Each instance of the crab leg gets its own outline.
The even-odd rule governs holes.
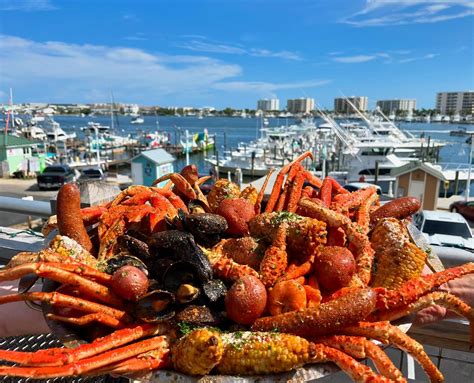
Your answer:
[[[110,365],[103,368],[97,369],[86,375],[89,376],[96,376],[108,374],[117,375],[140,375],[146,372],[169,367],[170,365],[169,355],[169,350],[165,348],[154,350],[115,364]]]
[[[104,352],[124,345],[144,337],[159,335],[163,334],[168,330],[168,326],[164,324],[150,325],[152,324],[146,324],[133,327],[129,327],[118,330],[106,336],[96,339],[91,343],[83,344],[73,349],[61,348],[45,349],[34,352],[24,352],[4,350],[0,350],[0,360],[3,360],[20,364],[25,365],[59,366],[72,363],[87,358],[97,355]]]
[[[103,313],[98,313],[88,314],[78,318],[74,317],[68,317],[52,314],[47,314],[47,318],[54,320],[72,324],[78,326],[84,326],[96,322],[112,328],[120,328],[125,327],[125,324],[113,317],[107,315]]]
[[[296,212],[298,202],[301,197],[302,193],[302,188],[305,180],[305,176],[304,173],[298,173],[295,178],[292,186],[290,192],[286,209],[287,211],[292,213]]]
[[[422,345],[404,333],[397,327],[392,325],[388,322],[377,322],[373,323],[367,322],[359,322],[357,325],[345,327],[340,331],[344,334],[348,335],[361,336],[378,340],[386,344],[391,344],[408,353],[414,357],[425,371],[429,377],[431,382],[440,382],[444,381],[444,377],[425,352]]]
[[[420,310],[429,306],[438,304],[453,311],[457,314],[466,318],[470,324],[470,344],[474,346],[474,310],[460,299],[453,295],[445,292],[437,291],[423,296],[418,300],[412,303],[390,311],[376,312],[370,316],[370,320],[395,320],[403,317],[409,314]]]
[[[255,212],[255,214],[260,214],[261,210],[261,203],[263,199],[268,182],[270,178],[274,171],[273,167],[269,172],[268,172],[262,187],[258,195],[257,200],[254,206]]]
[[[119,320],[127,322],[131,319],[126,312],[97,303],[83,299],[66,295],[56,292],[49,293],[43,292],[27,292],[29,293],[6,295],[0,297],[0,304],[22,301],[41,301],[54,306],[63,307],[67,307],[90,313],[104,313]]]
[[[69,266],[62,268],[55,267],[48,263],[39,262],[35,263],[26,264],[2,271],[0,271],[0,281],[14,280],[31,273],[33,273],[41,277],[50,279],[63,284],[68,284],[75,287],[81,292],[102,302],[111,304],[112,306],[122,307],[123,305],[122,301],[111,292],[107,287],[83,277],[73,272],[63,270]],[[74,266],[74,271],[81,270],[81,266],[77,267]]]
[[[105,366],[131,358],[137,355],[157,349],[161,349],[168,350],[168,340],[166,336],[158,336],[153,338],[147,339],[134,344],[125,346],[120,348],[108,351],[90,358],[62,366],[30,367],[20,367],[0,366],[0,375],[23,377],[28,377],[38,379],[45,379],[57,377],[70,376],[84,374]]]
[[[282,211],[287,201],[287,195],[291,192],[296,175],[303,170],[303,168],[299,163],[295,163],[290,169],[287,176],[286,180],[285,185],[282,192],[279,197],[275,210],[276,211]]]
[[[377,295],[377,307],[379,311],[390,311],[411,304],[427,293],[447,282],[465,275],[474,273],[474,263],[470,262],[463,265],[447,269],[438,273],[426,275],[418,278],[414,278],[404,283],[402,286],[395,290],[388,290],[384,288],[375,288]]]
[[[278,174],[276,180],[266,207],[265,212],[272,212],[277,202],[278,197],[280,194],[284,179],[285,175],[289,172],[290,169],[295,163],[303,161],[305,158],[309,157],[313,159],[312,153],[308,151],[304,153],[297,158],[292,162],[283,167]]]
[[[322,185],[319,193],[319,197],[322,202],[324,206],[329,207],[331,203],[332,199],[332,192],[333,184],[331,178],[327,177],[322,181]]]
[[[359,206],[371,196],[376,193],[376,187],[367,187],[369,188],[359,190],[349,194],[340,194],[335,196],[331,207],[335,210],[340,212],[347,211],[352,208],[355,208]]]
[[[168,190],[160,188],[154,188],[154,192],[158,193],[167,198],[176,209],[182,209],[187,215],[188,211],[187,207],[184,203],[181,198],[174,193],[170,190]]]
[[[287,224],[283,223],[278,228],[277,234],[270,247],[266,250],[260,265],[260,278],[262,282],[267,288],[273,286],[278,279],[284,272],[287,267],[286,237],[287,233]]]
[[[115,199],[111,201],[109,208],[119,205],[124,199],[128,197],[132,197],[140,193],[147,192],[149,189],[149,187],[142,185],[133,185],[124,190],[119,194],[115,197]]]
[[[171,180],[178,190],[186,197],[190,199],[196,199],[197,195],[192,186],[181,174],[177,173],[170,173],[159,178],[155,180],[152,184],[152,186],[156,185],[161,182],[165,180]]]
[[[36,263],[27,263],[11,268],[5,269],[0,271],[0,281],[8,281],[18,279],[30,273],[35,273],[41,277],[41,273],[50,270],[52,271],[57,270],[61,270],[85,277],[92,278],[101,284],[106,285],[110,283],[112,276],[90,267],[83,264],[71,263],[47,262],[40,262]]]
[[[380,374],[397,382],[406,382],[398,368],[393,363],[388,356],[384,353],[382,349],[370,341],[363,337],[340,335],[325,337],[316,339],[316,341],[325,345],[339,350],[346,353],[352,357],[358,359],[363,359],[367,358],[371,359]]]

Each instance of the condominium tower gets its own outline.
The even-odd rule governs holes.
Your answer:
[[[302,113],[307,114],[314,110],[314,99],[312,98],[301,98],[297,99],[288,99],[287,102],[287,111],[291,113]]]
[[[368,97],[362,96],[352,96],[354,97],[342,98],[334,98],[334,109],[336,113],[343,113],[345,114],[350,113],[354,113],[354,109],[351,106],[348,101],[350,101],[358,110],[363,111],[367,111],[368,107]]]
[[[280,110],[279,103],[279,99],[259,99],[257,103],[257,108],[258,110],[267,111],[273,111]]]
[[[381,100],[377,101],[376,105],[384,112],[389,112],[406,111],[410,112],[416,109],[416,100],[412,99],[394,99],[392,100]]]
[[[474,115],[474,91],[466,91],[464,92],[443,92],[437,93],[436,102],[436,109],[439,110],[441,114],[457,113],[465,115]]]

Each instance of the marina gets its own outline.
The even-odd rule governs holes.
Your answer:
[[[322,112],[320,118],[297,120],[293,118],[264,117],[259,118],[191,117],[144,116],[143,124],[133,124],[129,116],[95,116],[91,118],[58,115],[17,130],[18,134],[37,142],[37,156],[44,156],[46,163],[65,162],[78,169],[93,166],[121,168],[122,172],[129,173],[129,159],[143,150],[163,148],[176,158],[176,167],[186,163],[186,153],[198,167],[201,174],[212,174],[218,171],[222,176],[234,178],[237,170],[246,180],[263,176],[271,169],[283,166],[305,150],[312,151],[315,161],[311,169],[318,175],[329,174],[341,183],[358,181],[377,182],[385,193],[394,193],[394,177],[389,174],[391,170],[416,160],[431,162],[446,175],[449,185],[446,191],[448,195],[464,190],[468,174],[469,146],[465,138],[470,132],[466,129],[453,132],[450,124],[442,123],[435,124],[416,122],[393,122],[380,113],[377,118],[363,115],[358,119],[336,119]]]

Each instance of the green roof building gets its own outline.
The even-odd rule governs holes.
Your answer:
[[[44,158],[39,158],[33,155],[33,149],[37,147],[38,143],[25,138],[3,133],[0,133],[0,176],[6,177],[17,171],[24,171],[25,174],[40,171],[44,166]]]

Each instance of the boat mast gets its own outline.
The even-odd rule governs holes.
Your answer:
[[[110,109],[111,117],[111,131],[114,132],[114,116],[113,112],[114,106],[113,94],[111,91],[111,111]]]

